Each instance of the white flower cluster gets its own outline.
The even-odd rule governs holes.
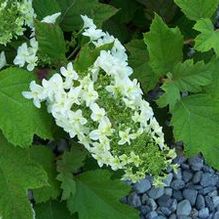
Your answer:
[[[38,58],[37,54],[38,50],[38,42],[37,42],[35,37],[34,37],[30,39],[30,46],[29,48],[26,42],[22,44],[22,45],[18,47],[17,54],[14,60],[14,64],[19,66],[20,67],[24,67],[26,63],[28,65],[26,66],[28,71],[31,71],[37,66]],[[47,16],[44,18],[43,18],[41,22],[48,23],[55,23],[57,18],[62,14],[59,12],[52,15]],[[32,28],[33,32],[31,35],[32,36],[36,35],[35,34],[35,32],[34,27]]]
[[[24,0],[20,1],[14,0],[16,1],[9,0],[5,0],[7,1],[0,0],[0,22],[1,26],[0,28],[1,32],[0,39],[0,44],[2,44],[6,45],[7,42],[10,42],[13,37],[15,37],[19,36],[24,34],[22,33],[26,30],[25,26],[27,26],[31,28],[33,27],[33,20],[36,16],[36,15],[32,6],[32,0]]]
[[[80,73],[76,72],[71,61],[66,67],[61,67],[60,72],[53,75],[49,80],[43,79],[41,87],[34,80],[30,85],[30,91],[23,92],[23,96],[29,99],[33,99],[35,106],[39,108],[42,101],[46,101],[48,112],[52,114],[55,119],[57,125],[61,127],[69,134],[71,138],[77,137],[80,143],[84,145],[85,147],[97,161],[100,167],[104,165],[110,166],[112,170],[122,169],[125,173],[123,179],[135,182],[143,178],[147,170],[143,155],[148,159],[144,152],[144,146],[140,140],[149,138],[153,145],[161,151],[167,149],[164,143],[164,135],[161,128],[155,118],[153,111],[148,102],[142,98],[142,91],[137,80],[131,80],[129,77],[133,71],[128,65],[125,50],[119,40],[97,28],[91,19],[86,16],[82,16],[84,23],[84,30],[83,35],[90,37],[91,42],[97,47],[106,44],[113,43],[112,49],[107,51],[102,50],[99,56],[93,64],[88,70],[85,76],[80,75]],[[165,160],[169,164],[172,161]],[[107,80],[107,85],[103,85]],[[146,136],[146,138],[141,137]]]
[[[35,67],[37,64],[38,58],[36,54],[37,54],[38,48],[38,43],[35,38],[32,38],[30,41],[30,47],[28,47],[27,43],[23,43],[19,48],[18,46],[17,55],[14,60],[14,64],[19,66],[20,67],[24,67],[24,66],[27,62],[27,69],[28,71],[32,71]]]

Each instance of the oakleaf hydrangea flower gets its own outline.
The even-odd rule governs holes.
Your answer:
[[[107,50],[102,50],[92,66],[89,67],[86,72],[81,73],[76,71],[72,62],[68,63],[67,67],[61,67],[60,72],[55,74],[48,80],[43,80],[42,85],[37,85],[33,81],[30,86],[30,92],[22,92],[26,98],[32,98],[36,107],[40,107],[41,101],[46,101],[48,112],[52,114],[58,126],[62,127],[69,134],[71,138],[77,137],[78,141],[85,146],[93,158],[97,160],[99,167],[105,165],[109,167],[113,170],[122,170],[124,174],[121,180],[129,180],[136,182],[145,177],[145,174],[150,174],[154,176],[156,184],[159,184],[165,176],[165,171],[171,164],[176,155],[175,151],[167,147],[164,142],[164,135],[161,127],[158,123],[155,117],[152,109],[147,101],[143,99],[142,94],[143,93],[137,80],[133,80],[129,77],[133,72],[132,68],[128,66],[126,50],[119,40],[97,28],[91,19],[86,16],[82,16],[84,23],[84,30],[83,35],[88,37],[95,48],[107,44],[112,44],[112,48]]]
[[[61,15],[61,12],[57,12],[59,13],[55,13],[51,15],[49,15],[43,18],[41,22],[54,24],[59,16]]]
[[[0,0],[0,44],[6,45],[9,42],[14,38],[15,38],[23,34],[27,26],[31,28],[33,27],[33,20],[36,16],[33,9],[32,4],[32,0]]]
[[[28,47],[27,43],[23,43],[19,48],[18,46],[17,55],[14,60],[14,64],[19,66],[20,67],[24,67],[25,64],[27,64],[27,69],[28,71],[32,71],[37,65],[38,58],[37,55],[38,47],[38,43],[35,38],[32,38],[30,41],[30,46]]]

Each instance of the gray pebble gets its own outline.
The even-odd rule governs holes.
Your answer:
[[[172,202],[171,196],[164,194],[164,195],[160,197],[157,201],[158,205],[161,207],[170,207]]]
[[[202,177],[200,183],[203,187],[214,186],[217,184],[218,180],[218,176],[214,174],[210,173],[205,173],[201,175],[203,176]]]
[[[202,175],[202,171],[197,171],[194,175],[192,181],[194,184],[198,184],[200,182]]]
[[[185,170],[189,170],[190,168],[188,164],[183,163],[181,166],[181,168]]]
[[[206,165],[203,166],[203,171],[205,172],[214,173],[215,171],[210,167]]]
[[[179,191],[173,191],[173,199],[174,197],[177,201],[181,201],[183,198],[182,192],[178,190]]]
[[[203,188],[199,190],[199,193],[205,195],[209,193],[210,192],[214,191],[216,188],[215,186],[210,186]]]
[[[218,205],[219,207],[219,196],[214,196],[215,197],[212,197],[213,202],[215,209]]]
[[[171,187],[175,190],[179,190],[185,187],[185,182],[184,181],[180,179],[175,179],[177,180],[173,180],[171,183]]]
[[[170,216],[172,212],[171,211],[169,208],[165,207],[161,207],[160,209],[162,213],[166,216]]]
[[[151,184],[149,180],[148,179],[144,179],[134,185],[134,191],[135,189],[137,193],[144,193],[150,189],[151,188]]]
[[[152,211],[146,215],[146,218],[149,219],[155,219],[158,215],[156,211]]]
[[[183,179],[186,183],[190,181],[192,179],[193,175],[193,173],[192,172],[188,170],[184,170],[182,174]]]
[[[193,219],[191,217],[183,215],[180,215],[176,218],[179,219]]]
[[[144,215],[148,214],[151,210],[152,209],[148,206],[144,205],[140,207],[142,208],[140,209],[142,214]]]
[[[205,200],[206,206],[210,209],[208,210],[213,211],[214,209],[214,204],[212,198],[209,196],[205,196]]]
[[[199,218],[204,219],[208,218],[209,216],[209,209],[207,208],[202,208],[204,209],[199,210]]]
[[[151,198],[155,199],[155,200],[161,197],[164,193],[164,188],[157,188],[153,187],[149,190],[148,194]]]
[[[141,206],[141,202],[140,198],[136,193],[132,193],[128,198],[128,201],[130,204],[131,205],[134,207],[140,207]]]
[[[152,211],[156,210],[157,206],[156,202],[151,198],[148,198],[146,201],[146,205],[150,207],[151,211]]]
[[[164,181],[163,181],[166,187],[169,187],[171,182],[173,178],[173,173],[169,173]]]
[[[165,188],[164,190],[164,194],[169,195],[167,196],[172,196],[173,190],[172,188]]]
[[[188,184],[185,186],[190,189],[198,190],[202,190],[204,188],[200,185]]]
[[[158,216],[153,219],[168,219],[166,217],[162,215],[158,215]]]
[[[177,215],[183,215],[188,216],[191,212],[192,209],[191,206],[190,202],[188,200],[185,200],[181,201],[179,204],[178,202],[177,211]]]
[[[199,156],[195,156],[193,157],[188,159],[188,162],[192,169],[192,170],[197,171],[201,170],[203,166],[203,159]]]
[[[176,157],[173,162],[179,164],[179,165],[183,164],[186,160],[187,159],[183,156],[180,156],[180,155]]]
[[[176,214],[171,214],[173,215],[170,215],[169,219],[177,219],[177,218]]]
[[[196,208],[199,210],[205,207],[205,200],[203,196],[202,195],[198,195],[196,201]]]
[[[193,208],[191,212],[191,217],[194,218],[198,217],[199,212],[198,211],[197,209]]]
[[[198,193],[196,190],[190,189],[185,189],[184,188],[183,193],[184,198],[189,200],[192,206],[194,206],[196,202],[196,200]]]
[[[210,192],[209,191],[208,196],[213,197],[218,196],[218,194],[217,190],[215,190]]]
[[[219,211],[217,212],[216,212],[213,218],[214,219],[219,219]]]
[[[177,208],[177,200],[175,199],[173,199],[173,201],[171,205],[170,209],[173,213]]]
[[[182,172],[180,168],[179,168],[176,174],[174,171],[174,178],[177,179],[182,179]]]
[[[141,198],[142,205],[143,204],[145,204],[148,198],[149,198],[147,194],[145,193],[144,193]]]

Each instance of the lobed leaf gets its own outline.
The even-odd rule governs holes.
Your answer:
[[[205,94],[197,94],[184,98],[177,103],[172,113],[172,118],[171,122],[176,140],[185,142],[185,151],[187,155],[191,156],[196,154],[202,152],[205,158],[209,164],[216,168],[219,168],[219,162],[218,158],[219,150],[218,142],[219,134],[219,100],[213,98],[209,95]]]
[[[139,40],[135,39],[125,45],[130,54],[129,57],[129,65],[133,68],[134,72],[131,76],[133,78],[137,78],[138,80],[141,84],[142,88],[146,94],[149,90],[153,89],[159,80],[159,76],[158,75],[154,73],[152,69],[148,63],[149,59],[149,57],[146,45],[144,44],[143,40]]]
[[[66,61],[65,53],[66,51],[65,41],[63,33],[61,29],[58,25],[54,24],[50,24],[42,22],[36,20],[35,23],[36,34],[36,38],[39,44],[39,52],[41,56],[45,59],[49,59],[52,63],[59,64]]]
[[[29,72],[25,70],[18,68],[8,68],[0,72],[0,102],[5,104],[0,104],[0,128],[8,141],[14,145],[24,147],[28,147],[31,145],[33,137],[35,134],[44,139],[53,139],[53,132],[52,132],[54,124],[52,118],[48,114],[45,108],[39,109],[36,108],[31,101],[26,99],[22,96],[22,92],[28,90],[30,82],[36,78]]]
[[[76,177],[76,187],[77,189],[74,197],[71,202],[68,202],[68,207],[72,213],[78,212],[79,218],[84,219],[90,218],[101,219],[105,218],[106,219],[135,219],[139,218],[137,211],[119,202],[121,198],[129,193],[129,187],[119,180],[116,179],[112,180],[111,177],[111,173],[106,170],[96,170],[94,171],[90,171],[83,173]]]
[[[108,19],[112,16],[117,12],[117,9],[109,5],[100,3],[96,0],[89,1],[85,0],[57,0],[58,4],[59,4],[62,11],[62,20],[61,25],[64,31],[76,31],[82,28],[82,23],[83,23],[81,18],[80,15],[87,15],[88,17],[92,17],[92,19],[94,19],[95,24],[100,27],[104,21]]]
[[[0,191],[0,215],[2,218],[13,219],[33,219],[33,210],[31,204],[28,200],[27,193],[28,195],[28,189],[36,189],[48,185],[47,180],[47,175],[43,168],[34,160],[31,159],[30,154],[30,149],[25,149],[17,148],[12,145],[8,143],[1,133],[0,134]]]
[[[154,72],[160,76],[172,71],[174,65],[181,61],[183,56],[182,50],[183,46],[183,37],[180,32],[180,31],[177,27],[175,28],[170,28],[163,22],[162,18],[157,15],[155,15],[155,17],[150,27],[150,32],[144,34],[144,40],[147,46],[149,54],[149,62]]]
[[[200,32],[200,33],[195,39],[195,44],[194,48],[198,51],[202,52],[206,52],[212,49],[213,49],[216,54],[217,58],[219,55],[219,32],[216,30],[214,30],[214,27],[210,19],[199,19],[194,26],[194,29]]]
[[[219,2],[219,0],[174,0],[175,3],[180,7],[182,11],[189,19],[194,20],[198,20],[201,18],[209,18],[214,14],[217,9]]]
[[[34,200],[38,203],[45,202],[51,199],[55,199],[59,196],[60,192],[60,185],[56,178],[57,173],[55,167],[55,159],[54,155],[50,149],[43,146],[38,145],[36,146],[31,147],[30,151],[31,155],[31,158],[40,164],[47,173],[49,185],[36,189],[33,190]]]

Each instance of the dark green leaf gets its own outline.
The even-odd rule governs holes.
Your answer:
[[[37,203],[49,201],[47,200],[52,199],[56,199],[59,194],[60,194],[59,183],[56,179],[57,171],[56,173],[54,156],[52,152],[52,151],[44,146],[42,146],[36,145],[38,146],[33,146],[31,149],[31,155],[32,159],[38,162],[44,169],[47,173],[48,177],[48,181],[49,185],[43,187],[38,189],[33,190],[34,196],[34,198]]]
[[[77,145],[73,145],[71,151],[63,153],[62,159],[57,162],[57,170],[59,173],[57,177],[58,180],[61,181],[61,187],[63,190],[62,196],[62,200],[66,200],[70,198],[74,197],[76,190],[76,186],[75,182],[73,178],[73,173],[77,171],[81,166],[83,166],[86,155],[87,155],[85,149],[80,147]]]
[[[40,20],[41,20],[45,17],[49,15],[51,15],[58,12],[61,12],[61,10],[57,2],[55,1],[57,0],[33,0],[33,6],[34,10],[37,15],[37,19]]]
[[[144,44],[143,40],[133,40],[125,46],[127,47],[127,48],[130,53],[129,59],[129,63],[132,68],[133,68],[134,72],[132,76],[130,77],[135,78],[137,78],[140,82],[143,89],[146,94],[149,90],[153,89],[159,80],[159,75],[155,74],[151,68],[148,63],[149,58],[146,45]]]
[[[36,213],[36,219],[77,219],[77,217],[73,215],[71,215],[66,207],[64,202],[53,201],[49,201],[47,202],[42,204],[36,205],[35,209]]]
[[[65,61],[66,61],[66,59],[65,55],[66,49],[64,37],[63,33],[61,29],[58,25],[54,24],[42,23],[38,21],[35,21],[36,35],[37,40],[39,44],[39,52],[41,56],[45,59],[49,59],[52,63],[59,64]]]
[[[95,24],[100,27],[104,21],[108,19],[116,13],[117,11],[115,8],[109,5],[103,4],[98,2],[98,0],[86,1],[88,0],[57,0],[61,8],[62,12],[62,20],[61,24],[64,30],[67,31],[74,31],[78,30],[83,27],[82,26],[83,22],[80,16],[81,15],[86,15],[94,19]]]

